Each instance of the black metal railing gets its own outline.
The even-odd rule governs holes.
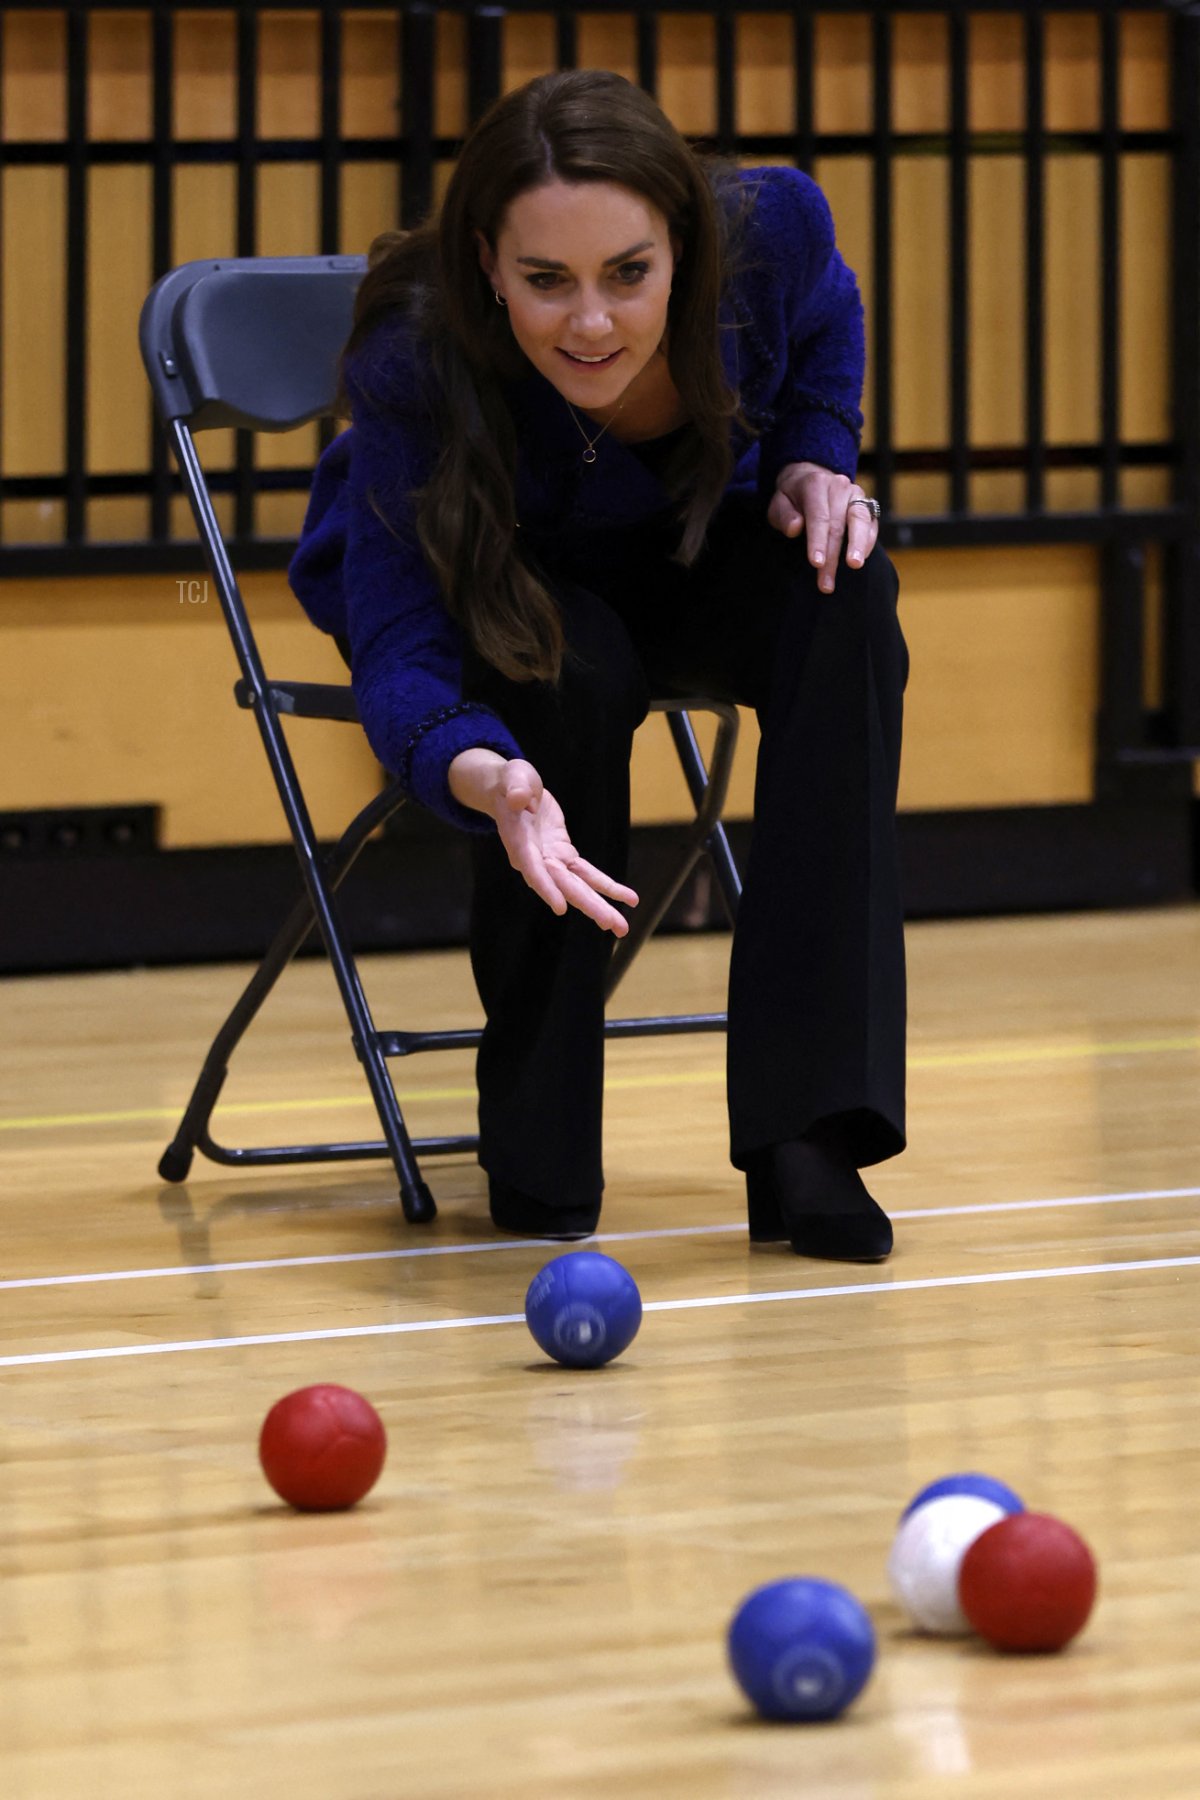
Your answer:
[[[712,25],[712,145],[734,155],[792,161],[805,168],[852,156],[869,164],[873,216],[869,259],[872,329],[863,471],[887,511],[886,540],[894,547],[1081,542],[1101,550],[1104,647],[1098,750],[1110,760],[1183,759],[1200,741],[1200,4],[1166,0],[831,0],[815,6],[755,0],[753,6],[599,2],[568,7],[522,0],[500,5],[355,0],[354,13],[385,13],[397,22],[396,132],[380,137],[347,135],[340,107],[346,8],[332,0],[80,0],[64,6],[65,132],[61,140],[0,138],[0,167],[57,166],[65,171],[66,218],[62,374],[65,414],[63,467],[39,474],[0,472],[0,499],[60,501],[65,525],[58,544],[9,542],[0,506],[0,575],[154,571],[195,566],[194,542],[171,538],[172,498],[180,491],[161,432],[154,431],[149,465],[115,473],[89,472],[86,459],[89,332],[87,188],[90,170],[104,164],[150,168],[152,277],[166,271],[174,238],[173,173],[190,163],[228,166],[237,181],[229,254],[257,254],[259,172],[270,163],[304,163],[318,170],[319,250],[342,250],[341,172],[351,162],[394,163],[399,172],[398,222],[410,226],[433,204],[437,165],[453,158],[459,140],[435,129],[440,13],[463,17],[468,117],[474,118],[504,87],[505,35],[517,14],[552,18],[559,67],[579,61],[581,20],[593,13],[623,14],[631,21],[637,79],[655,93],[662,73],[660,26],[667,14],[705,15]],[[1022,431],[1016,442],[976,442],[971,429],[972,168],[990,156],[1020,157],[1023,177]],[[1047,184],[1050,159],[1070,153],[1098,162],[1098,429],[1065,442],[1047,432]],[[896,332],[895,252],[905,228],[893,202],[900,157],[939,157],[946,167],[946,265],[929,273],[946,287],[946,342],[922,350],[942,358],[947,399],[944,441],[912,443],[898,435],[895,371],[907,348]],[[1148,155],[1170,159],[1171,203],[1163,280],[1170,282],[1169,430],[1154,442],[1122,434],[1121,181],[1128,159]],[[236,128],[230,139],[180,139],[172,123],[176,25],[182,12],[232,14],[236,21]],[[92,16],[144,14],[151,36],[152,129],[146,139],[92,140],[87,129]],[[258,130],[259,31],[264,14],[305,12],[320,25],[319,130],[315,137],[267,137]],[[787,130],[763,131],[737,113],[738,13],[785,15],[790,42],[792,117]],[[897,21],[906,13],[940,14],[946,27],[946,125],[941,131],[897,130],[894,108]],[[257,467],[252,435],[238,432],[234,467],[210,473],[213,491],[232,495],[231,547],[241,567],[280,567],[292,543],[256,530],[259,495],[307,489],[310,468]],[[971,120],[972,32],[980,15],[1000,13],[1020,22],[1024,120],[1017,131],[978,131]],[[870,129],[828,130],[816,107],[821,22],[836,14],[856,14],[869,30]],[[1088,130],[1053,130],[1047,122],[1047,24],[1057,14],[1089,15],[1098,33],[1096,125]],[[1170,73],[1169,117],[1152,130],[1121,119],[1121,23],[1137,13],[1163,16]],[[1164,607],[1160,707],[1148,712],[1141,693],[1146,554],[1161,545]],[[88,541],[89,502],[117,495],[146,498],[146,534],[124,544]],[[1096,472],[1097,504],[1070,511],[1049,504],[1049,475],[1061,469]],[[1021,505],[1006,513],[973,505],[975,478],[1003,469],[1020,475]],[[1122,475],[1151,465],[1168,473],[1159,504],[1122,505]],[[926,472],[945,478],[943,510],[922,513],[905,504],[902,477]],[[148,392],[128,399],[151,416]]]

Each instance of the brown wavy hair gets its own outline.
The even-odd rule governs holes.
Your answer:
[[[417,537],[440,583],[446,607],[481,657],[509,679],[557,681],[564,651],[559,605],[517,548],[514,486],[518,444],[503,385],[529,368],[478,262],[477,230],[494,250],[507,208],[519,195],[557,178],[569,183],[610,182],[631,190],[658,209],[683,244],[668,304],[668,367],[693,425],[672,463],[669,486],[683,532],[673,558],[685,566],[694,562],[731,473],[730,420],[750,429],[725,378],[719,350],[718,306],[733,266],[748,201],[735,162],[693,151],[649,95],[619,75],[601,69],[544,74],[497,101],[476,124],[457,159],[440,212],[410,232],[385,232],[374,239],[356,299],[354,323],[339,365],[338,412],[349,417],[345,366],[384,318],[401,312],[417,335],[441,455],[428,483],[415,492]]]

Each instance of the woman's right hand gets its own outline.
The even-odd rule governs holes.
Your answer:
[[[460,753],[450,764],[449,785],[456,799],[493,817],[512,866],[557,915],[563,916],[570,904],[619,937],[626,935],[629,922],[608,902],[614,899],[631,906],[639,903],[637,894],[582,858],[572,844],[561,808],[530,763],[481,748]]]

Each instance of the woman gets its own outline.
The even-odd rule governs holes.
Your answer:
[[[751,852],[731,959],[727,1083],[733,1164],[746,1172],[750,1236],[819,1257],[878,1261],[891,1251],[892,1229],[857,1172],[904,1148],[904,959],[893,829],[907,654],[896,618],[896,575],[876,544],[878,508],[854,482],[863,364],[862,306],[818,188],[791,167],[746,171],[693,153],[648,95],[611,72],[579,71],[542,76],[495,104],[464,145],[436,222],[375,240],[342,363],[342,398],[354,424],[321,457],[290,582],[312,618],[341,641],[370,744],[417,800],[473,835],[472,965],[487,1019],[478,1058],[480,1152],[494,1222],[506,1231],[567,1238],[592,1233],[600,1210],[604,982],[613,940],[626,932],[630,743],[652,695],[706,693],[755,707],[762,727]]]

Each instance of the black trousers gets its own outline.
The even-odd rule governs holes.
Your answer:
[[[894,820],[908,654],[896,615],[896,571],[880,549],[859,573],[840,565],[834,594],[822,595],[802,542],[776,533],[759,505],[728,499],[713,519],[705,549],[690,570],[668,560],[679,533],[662,522],[624,531],[528,540],[526,549],[561,604],[568,650],[560,683],[513,683],[468,655],[464,691],[498,711],[560,805],[579,853],[619,880],[627,873],[630,741],[652,697],[702,693],[754,707],[761,727],[751,848],[732,950],[728,1000],[727,1083],[732,1163],[742,1169],[753,1151],[820,1126],[860,1168],[892,1156],[905,1146],[905,970]],[[478,1055],[480,1162],[492,1176],[565,1213],[594,1213],[601,1195],[604,983],[614,939],[575,909],[557,917],[511,867],[498,836],[475,837],[470,949],[487,1023]]]

